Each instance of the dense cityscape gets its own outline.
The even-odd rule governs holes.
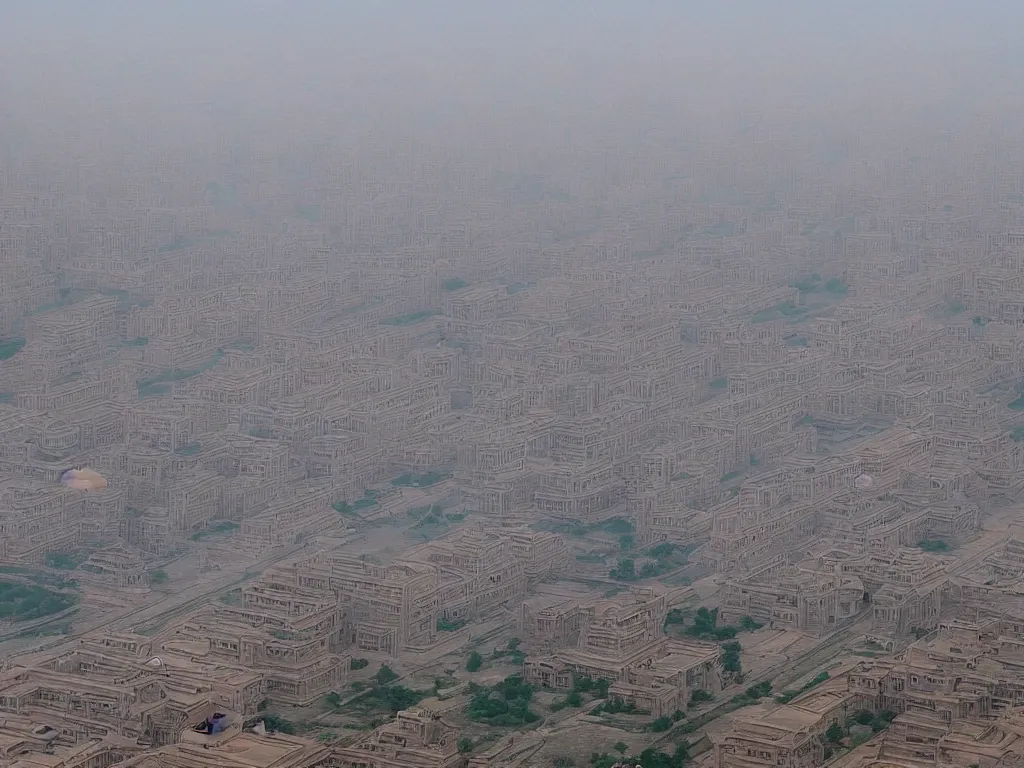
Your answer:
[[[287,45],[242,29],[194,83],[216,34],[195,32],[192,55],[169,53],[174,30],[115,49],[99,14],[93,28],[75,16],[49,38],[27,22],[0,40],[0,768],[965,768],[1019,768],[1024,762],[1024,150],[1020,84],[956,36],[907,38],[924,51],[897,71],[845,41],[810,40],[802,58],[734,34],[750,58],[712,60],[711,21],[694,22],[691,46],[673,46],[668,26],[639,41],[641,24],[620,24],[621,51],[587,26],[563,50],[538,33],[519,70],[505,48],[472,67],[440,43],[392,61],[393,50],[332,49],[327,34]],[[319,74],[292,88],[284,72],[299,61]],[[105,53],[78,67],[71,48]],[[941,70],[951,50],[962,68]],[[829,44],[848,58],[828,64]]]

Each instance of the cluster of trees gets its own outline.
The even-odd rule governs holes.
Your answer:
[[[854,725],[870,726],[873,733],[877,733],[888,728],[892,721],[896,716],[894,712],[890,710],[884,710],[877,713],[873,713],[868,710],[859,710],[847,723],[848,728]]]
[[[554,702],[551,706],[552,712],[568,707],[581,707],[584,702],[584,695],[592,694],[599,698],[606,698],[611,683],[604,678],[596,680],[586,676],[575,678],[573,688],[564,699]],[[604,705],[600,705],[594,710],[596,714]],[[621,704],[621,700],[616,700]],[[612,711],[606,709],[602,711]]]
[[[738,635],[741,631],[752,632],[764,626],[749,616],[742,616],[738,626],[727,625],[719,626],[718,622],[719,612],[717,608],[711,609],[700,607],[692,617],[692,623],[683,629],[683,634],[696,639],[715,641],[730,640]],[[689,616],[688,612],[678,609],[671,609],[667,615],[665,621],[665,627],[676,624],[685,624]]]
[[[519,649],[520,641],[518,638],[512,638],[507,643],[505,649],[495,649],[490,656],[490,660],[496,660],[507,658],[512,664],[521,665],[525,660],[526,656],[524,652]],[[483,667],[485,660],[483,656],[477,651],[473,651],[468,657],[465,668],[470,673],[478,671]]]
[[[740,654],[742,647],[738,641],[728,641],[721,645],[723,652],[721,659],[723,667],[723,671],[730,674],[734,677],[739,678],[742,674],[742,670]]]
[[[378,504],[377,498],[378,492],[371,490],[366,490],[363,497],[351,504],[344,500],[338,501],[332,504],[332,508],[341,515],[350,516],[354,515],[361,511],[372,507]]]
[[[653,578],[681,567],[687,563],[686,551],[669,542],[664,542],[651,547],[643,553],[650,559],[638,569],[634,560],[630,558],[620,559],[615,567],[610,570],[609,577],[621,581],[630,581],[641,579]],[[630,549],[634,545],[633,535],[622,535],[620,539],[620,549]]]
[[[682,720],[686,717],[685,713],[680,710],[676,710],[671,716],[666,715],[658,718],[653,721],[650,726],[650,730],[654,732],[663,732],[669,730],[673,724]]]
[[[690,760],[689,743],[685,740],[676,745],[675,749],[671,754],[651,748],[645,749],[638,755],[627,758],[623,758],[629,746],[623,742],[619,742],[613,747],[621,756],[614,756],[607,753],[592,753],[590,758],[591,768],[609,768],[616,763],[623,762],[635,765],[639,764],[647,768],[681,768]],[[574,764],[569,758],[561,763],[560,768],[569,768]],[[556,767],[560,762],[556,760]]]
[[[772,683],[769,681],[765,681],[747,688],[744,693],[732,697],[730,704],[737,708],[758,704],[761,699],[770,695],[772,688]]]
[[[375,684],[351,702],[352,706],[365,709],[385,710],[392,713],[412,707],[428,695],[429,691],[415,690],[402,685],[393,684],[399,677],[398,673],[385,664],[383,664],[373,678]],[[341,694],[332,691],[325,698],[327,705],[336,709],[340,707],[342,702]],[[369,663],[364,659],[353,659],[350,663],[350,668],[357,669],[364,668]],[[362,682],[356,681],[351,686],[354,692],[363,691],[365,687]]]
[[[505,649],[495,649],[490,656],[490,660],[498,660],[504,658],[508,658],[509,662],[515,665],[520,665],[524,663],[526,655],[519,647],[521,642],[519,638],[511,638],[507,643]]]
[[[650,713],[646,710],[643,710],[637,707],[635,703],[631,701],[626,701],[617,697],[613,697],[596,706],[590,713],[591,715],[608,714],[636,714],[645,715]]]
[[[470,684],[471,697],[468,712],[469,720],[500,726],[522,726],[538,721],[541,717],[529,708],[533,695],[533,687],[523,682],[520,676],[515,675],[505,678],[502,682],[490,687]]]
[[[887,710],[876,713],[866,710],[860,710],[843,725],[834,722],[825,732],[824,736],[826,743],[825,754],[826,760],[834,754],[834,749],[840,746],[844,739],[851,735],[851,729],[857,726],[868,726],[872,729],[870,734],[865,731],[852,735],[849,747],[855,747],[871,738],[872,735],[888,728],[895,716],[894,712]]]

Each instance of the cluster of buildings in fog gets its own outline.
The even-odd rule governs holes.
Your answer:
[[[0,154],[0,763],[16,768],[484,768],[613,766],[616,757],[732,768],[1015,767],[1021,755],[1024,646],[1024,400],[1024,144],[991,115],[905,124],[837,110],[824,124],[784,100],[636,130],[637,122],[545,124],[531,134],[477,118],[443,138],[319,131],[277,126],[206,136],[198,124],[178,139],[67,126],[58,151],[47,138]],[[89,468],[102,483],[61,483],[70,468]]]

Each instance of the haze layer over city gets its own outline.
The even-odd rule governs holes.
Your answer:
[[[1024,10],[1008,3],[869,2],[841,8],[807,2],[330,2],[0,3],[0,768],[965,768],[1020,768],[1024,750],[1024,69],[1018,43]]]

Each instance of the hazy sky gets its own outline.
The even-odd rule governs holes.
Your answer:
[[[0,109],[7,120],[58,120],[84,114],[96,119],[146,121],[189,120],[200,107],[247,120],[320,119],[316,111],[418,115],[492,114],[498,122],[527,108],[599,117],[603,110],[629,111],[644,103],[646,112],[673,114],[688,105],[693,112],[816,99],[827,109],[845,98],[858,106],[877,89],[896,100],[955,101],[1021,68],[1015,38],[1024,21],[1024,4],[986,0],[867,0],[845,4],[811,1],[559,0],[472,1],[226,0],[126,1],[0,0]]]

